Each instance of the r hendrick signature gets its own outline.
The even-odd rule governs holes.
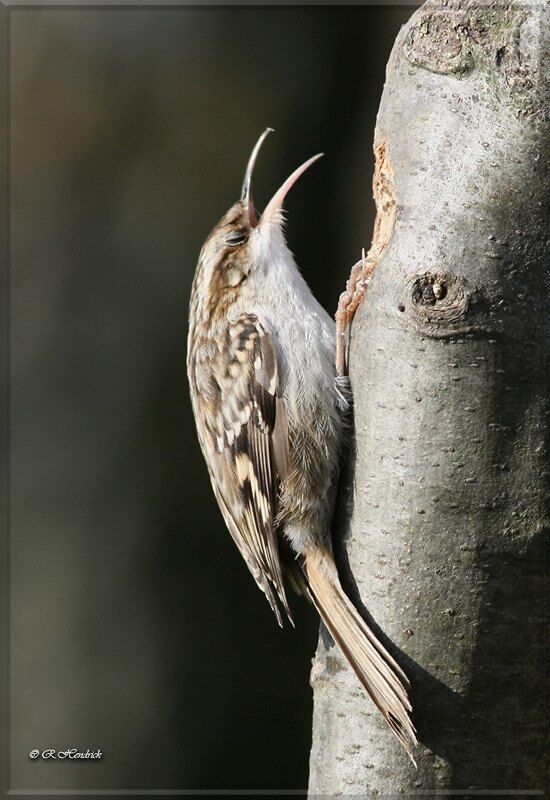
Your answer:
[[[88,749],[85,751],[80,751],[76,748],[71,749],[64,750],[46,749],[42,750],[36,749],[32,749],[29,753],[29,757],[34,760],[40,757],[45,760],[52,759],[56,759],[60,760],[67,759],[71,760],[75,759],[90,760],[102,759],[103,754],[101,750],[91,751]]]

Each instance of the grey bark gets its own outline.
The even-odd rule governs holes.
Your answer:
[[[547,196],[548,79],[548,6],[468,2],[426,3],[401,31],[391,55],[375,133],[377,222],[371,257],[379,262],[352,328],[350,372],[355,402],[355,444],[342,478],[335,528],[337,553],[348,591],[409,675],[419,742],[416,771],[370,702],[327,633],[322,631],[312,675],[314,712],[309,794],[385,797],[504,790],[514,794],[547,788],[545,623],[548,477],[548,263],[545,248]]]

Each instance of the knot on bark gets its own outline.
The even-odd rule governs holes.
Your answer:
[[[405,56],[410,63],[436,73],[443,74],[464,73],[473,67],[473,58],[463,34],[468,16],[463,12],[454,13],[447,10],[440,11],[434,10],[420,18],[417,24],[411,28],[405,40],[404,47]]]
[[[425,271],[407,277],[404,294],[397,307],[400,313],[408,312],[405,318],[424,334],[436,337],[442,337],[473,330],[482,330],[471,308],[482,300],[481,293],[463,277],[442,271]]]
[[[537,98],[537,85],[542,87],[540,61],[543,6],[508,3],[502,4],[481,4],[475,0],[453,4],[444,3],[440,0],[433,0],[425,3],[417,20],[407,33],[403,42],[403,51],[408,63],[433,73],[451,75],[460,80],[475,69],[485,74],[487,86],[499,96],[510,95],[519,117],[542,113],[541,100]]]

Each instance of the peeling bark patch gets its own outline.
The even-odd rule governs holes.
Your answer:
[[[345,290],[340,297],[335,317],[337,336],[336,369],[338,375],[344,375],[347,370],[345,351],[345,341],[346,333],[361,302],[371,278],[380,261],[393,233],[396,216],[396,203],[393,168],[388,155],[387,141],[383,140],[375,146],[375,169],[373,179],[373,193],[377,210],[374,226],[372,241],[368,254],[363,253],[363,258],[353,266]]]
[[[408,309],[406,321],[411,323],[424,334],[439,338],[472,331],[486,332],[488,328],[487,324],[482,324],[478,314],[486,305],[480,292],[469,284],[463,277],[445,272],[427,271],[420,273],[415,273],[407,278],[404,290],[405,297],[399,299],[397,309],[402,313]]]
[[[384,140],[374,147],[375,159],[375,169],[373,179],[373,193],[377,210],[374,226],[372,242],[367,259],[373,258],[377,259],[376,266],[379,261],[390,240],[394,228],[396,216],[396,200],[393,168],[389,156],[387,142]]]

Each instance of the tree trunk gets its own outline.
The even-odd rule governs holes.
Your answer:
[[[378,214],[370,260],[378,265],[352,327],[350,373],[355,403],[355,447],[344,469],[335,524],[336,551],[346,590],[382,632],[382,639],[409,675],[419,742],[416,770],[371,703],[326,631],[322,631],[312,677],[315,704],[309,793],[378,796],[476,790],[517,795],[546,787],[545,712],[545,512],[549,475],[545,424],[548,419],[548,280],[544,247],[547,202],[544,165],[548,127],[548,5],[453,1],[424,4],[401,31],[391,55],[375,133],[376,170],[374,184]]]

